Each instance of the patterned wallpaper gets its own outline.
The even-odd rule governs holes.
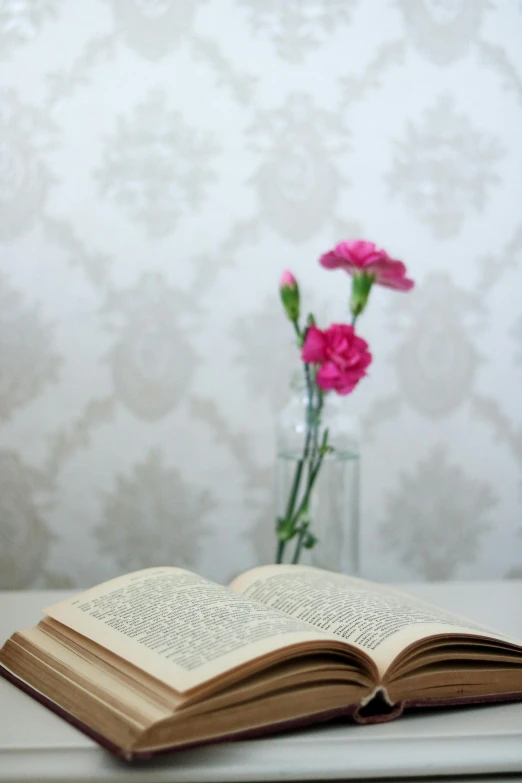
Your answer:
[[[522,576],[522,4],[519,0],[95,0],[4,0],[0,8],[0,448],[0,587],[86,585],[134,568],[161,563],[182,564],[221,581],[272,556],[274,418],[287,393],[293,355],[292,336],[278,303],[277,280],[286,266],[298,276],[308,305],[327,323],[346,313],[347,281],[318,267],[317,257],[340,239],[363,236],[405,261],[418,286],[408,296],[376,290],[359,327],[375,353],[371,374],[345,402],[362,423],[362,563],[364,575],[385,580]]]

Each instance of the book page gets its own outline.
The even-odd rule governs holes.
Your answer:
[[[279,613],[230,591],[226,588],[181,569],[165,567],[148,569],[114,579],[44,610],[46,614],[135,665],[180,692],[184,692],[233,668],[267,653],[298,643],[335,637],[327,632],[316,629],[301,621]]]
[[[311,567],[274,565],[253,569],[240,576],[230,585],[230,589],[310,624],[316,628],[343,638],[355,647],[364,651],[372,657],[382,675],[394,658],[411,643],[435,634],[464,633],[512,642],[516,641],[424,602],[380,584]]]

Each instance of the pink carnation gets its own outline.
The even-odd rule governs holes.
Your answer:
[[[324,331],[314,326],[309,327],[301,354],[303,362],[321,365],[317,373],[316,380],[318,386],[325,391],[334,390],[341,395],[346,395],[353,391],[359,380],[366,375],[366,370],[372,359],[366,341],[356,335],[353,327],[345,324],[334,324]]]
[[[365,272],[374,277],[376,283],[402,291],[409,291],[415,283],[406,277],[406,268],[403,262],[392,258],[383,250],[378,249],[374,243],[362,240],[351,240],[340,243],[332,250],[320,257],[320,264],[327,269],[343,268],[350,275]]]

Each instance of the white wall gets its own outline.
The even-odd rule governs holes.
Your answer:
[[[278,304],[277,281],[283,267],[298,274],[308,305],[326,321],[344,316],[348,286],[342,275],[319,269],[316,258],[340,239],[365,236],[405,261],[418,286],[410,295],[377,290],[359,328],[375,352],[371,375],[347,402],[365,425],[362,504],[364,573],[375,578],[481,578],[522,573],[522,349],[522,6],[519,0],[425,0],[198,1],[190,0],[32,0],[4,3],[0,12],[0,403],[0,582],[2,586],[88,584],[144,564],[178,563],[223,580],[272,553],[273,418],[285,395],[292,352],[291,335]]]

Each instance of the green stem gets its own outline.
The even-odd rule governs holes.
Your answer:
[[[328,429],[326,429],[323,435],[323,440],[321,445],[321,449],[316,464],[310,472],[305,494],[294,517],[294,522],[297,521],[307,506],[309,501],[310,495],[318,475],[324,456],[324,449],[326,448],[328,439]]]
[[[303,460],[305,459],[309,445],[307,440],[304,447],[303,456],[298,462],[294,476],[293,484],[286,511],[285,519],[288,519],[292,514],[299,487],[303,465]],[[292,323],[298,339],[298,343],[300,346],[302,339],[302,335],[297,320],[293,320]],[[285,542],[283,542],[283,551]]]
[[[298,564],[302,549],[304,538],[306,531],[304,528],[300,533],[297,542],[295,551],[292,560],[292,564]]]
[[[308,464],[308,478],[305,493],[297,512],[294,516],[292,525],[296,525],[301,515],[308,506],[310,495],[317,476],[318,470],[322,461],[321,451],[318,453],[318,440],[320,417],[324,402],[324,394],[317,386],[311,375],[309,366],[305,364],[305,374],[308,392],[307,427],[307,438],[309,439],[313,431],[313,440],[312,455],[307,450],[306,457]],[[294,553],[292,560],[292,564],[297,564],[300,557],[304,540],[308,526],[301,528],[299,532]],[[317,395],[317,405],[314,405],[315,401],[314,390]],[[314,416],[312,421],[312,411]]]
[[[304,513],[308,505],[309,499],[322,462],[322,456],[320,456],[313,472],[311,472],[307,488],[302,502],[296,514],[296,521],[302,513]],[[308,524],[300,529],[294,553],[292,560],[292,564],[297,564],[299,561],[305,536],[308,531]]]
[[[323,434],[321,446],[317,460],[313,468],[310,466],[308,481],[304,496],[294,518],[294,525],[308,507],[311,493],[319,472],[326,450],[328,443],[328,428],[326,428]],[[308,531],[308,525],[300,529],[298,538],[292,561],[292,564],[297,564],[300,556],[305,536]]]
[[[285,519],[289,519],[293,515],[293,511],[299,487],[303,466],[304,462],[302,457],[298,462],[296,468],[292,489],[289,498],[285,515]],[[306,444],[305,447],[306,450]]]
[[[294,516],[294,509],[301,481],[303,466],[308,459],[312,434],[312,430],[310,424],[312,400],[311,396],[312,390],[312,384],[309,365],[305,363],[304,367],[307,390],[307,400],[306,421],[307,433],[302,456],[297,463],[292,486],[287,505],[285,516],[285,521],[291,520]],[[278,541],[276,553],[276,564],[282,563],[287,541]],[[301,336],[297,322],[293,322],[298,337]]]
[[[320,418],[324,403],[324,392],[316,386],[317,392],[317,406],[315,410],[314,432],[313,443],[313,455],[315,458],[317,451],[318,445],[318,441]]]

